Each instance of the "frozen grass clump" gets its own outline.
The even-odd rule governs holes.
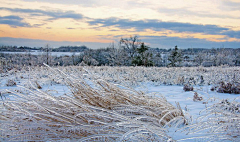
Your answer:
[[[8,79],[6,83],[6,86],[16,86],[16,82],[14,80],[10,79]]]
[[[87,69],[89,71],[98,79],[102,78],[108,82],[116,84],[120,84],[124,86],[135,87],[144,83],[148,83],[154,85],[181,85],[188,84],[191,86],[215,85],[222,81],[227,82],[239,82],[240,78],[240,71],[239,67],[230,67],[226,68],[220,67],[207,67],[209,68],[201,67],[183,67],[179,68],[171,67],[173,68],[159,67],[127,67],[121,66],[123,67],[93,66],[70,66],[64,67],[60,66],[59,69],[67,74],[72,75],[78,78],[81,78],[81,75],[85,74]],[[18,68],[12,69],[6,73],[2,74],[2,76],[7,76],[12,78],[19,84],[23,85],[23,80],[29,80],[33,82],[37,81],[42,86],[52,84],[61,84],[63,80],[59,80],[48,68],[41,66],[32,67],[31,70],[26,66],[20,69]],[[91,78],[93,76],[87,76]],[[21,80],[21,82],[17,82]]]
[[[130,89],[126,89],[120,88],[104,80],[100,79],[91,74],[78,76],[68,74],[57,69],[49,68],[53,74],[59,80],[63,80],[73,93],[69,95],[64,95],[60,97],[56,97],[43,91],[32,85],[31,89],[18,86],[21,88],[21,92],[6,90],[14,96],[9,100],[4,100],[0,107],[1,112],[0,117],[1,126],[0,133],[2,141],[59,141],[63,140],[84,141],[168,141],[172,140],[166,133],[165,127],[179,126],[182,125],[187,124],[188,120],[184,116],[179,104],[177,104],[177,108],[171,104],[163,97],[154,97],[150,95]]]
[[[212,142],[225,140],[230,141],[240,141],[240,101],[239,97],[235,99],[235,100],[231,102],[227,100],[223,100],[216,104],[215,104],[201,112],[202,116],[197,119],[197,123],[187,126],[180,130],[185,130],[189,136],[189,138],[183,139],[179,141],[190,140],[195,140],[200,141],[198,140],[209,141],[214,141]]]
[[[194,102],[201,101],[204,99],[200,96],[199,96],[197,92],[195,92],[193,98],[193,99]]]

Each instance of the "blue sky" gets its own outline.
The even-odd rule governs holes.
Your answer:
[[[117,45],[121,37],[126,38],[130,36],[136,35],[149,46],[155,48],[172,48],[176,45],[181,48],[218,48],[222,47],[233,48],[240,48],[240,0],[173,0],[169,1],[161,0],[154,0],[150,1],[144,0],[135,1],[131,0],[114,1],[108,0],[67,0],[69,1],[61,0],[16,0],[6,1],[0,0],[0,45],[10,45],[40,47],[49,44],[53,47],[57,47],[63,45],[85,45],[91,48],[99,48],[108,47],[113,42]]]

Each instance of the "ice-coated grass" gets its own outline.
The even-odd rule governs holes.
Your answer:
[[[229,67],[225,66],[219,67],[180,67],[167,68],[165,67],[113,67],[103,66],[99,67],[93,66],[83,66],[85,67],[77,66],[70,66],[66,67],[57,67],[62,71],[69,75],[72,75],[78,78],[82,78],[86,73],[91,74],[87,76],[88,78],[103,79],[109,82],[126,86],[134,87],[143,83],[150,83],[153,85],[183,85],[187,84],[191,86],[200,85],[215,85],[222,81],[227,82],[239,82],[240,78],[240,71],[239,67]],[[53,75],[51,71],[45,67],[41,66],[42,67],[34,67],[30,68],[26,67],[19,69],[13,69],[6,73],[2,73],[0,79],[8,76],[9,79],[16,81],[26,79],[24,80],[38,81],[39,85],[61,83],[61,82],[56,75]]]
[[[7,73],[1,74],[0,87],[2,96],[1,103],[0,127],[1,141],[175,141],[219,141],[223,140],[234,141],[239,141],[239,102],[239,98],[227,100],[225,99],[235,95],[224,94],[220,94],[216,92],[208,92],[212,85],[214,85],[222,81],[227,82],[239,82],[239,68],[235,67],[215,67],[205,68],[201,67],[189,68],[157,68],[153,67],[149,68],[141,67],[80,67],[72,66],[55,68],[47,67],[38,67],[30,68],[26,67],[20,70],[14,69]],[[194,90],[187,92],[183,91],[184,84],[192,85]],[[14,80],[17,86],[6,86],[7,80]],[[203,98],[194,102],[194,93]],[[208,87],[205,91],[204,87]]]
[[[60,140],[69,138],[78,140],[79,141],[133,141],[137,140],[148,141],[167,141],[172,139],[166,134],[165,126],[186,124],[187,122],[179,105],[177,108],[171,104],[163,97],[161,98],[147,95],[141,92],[130,89],[123,89],[116,86],[101,79],[96,79],[92,75],[93,79],[76,78],[76,76],[68,75],[60,70],[51,68],[49,67],[52,73],[56,75],[56,78],[64,80],[64,83],[69,86],[72,93],[71,95],[65,95],[58,97],[53,96],[42,90],[30,83],[31,86],[25,87],[17,86],[22,88],[21,91],[6,90],[15,97],[5,100],[3,105],[1,107],[2,113],[0,118],[2,126],[1,133],[2,140],[7,141],[15,141]]]
[[[189,136],[189,138],[183,139],[181,139],[181,141],[188,140],[195,140],[204,139],[208,141],[219,141],[223,140],[234,141],[239,141],[240,139],[240,97],[238,97],[231,102],[227,100],[223,100],[209,107],[200,112],[202,113],[200,117],[198,117],[197,122],[191,125],[183,127],[182,129],[186,129],[185,130]],[[198,135],[195,137],[191,137],[191,135]]]

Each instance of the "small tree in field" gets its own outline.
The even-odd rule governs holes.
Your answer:
[[[179,48],[178,50],[177,46],[175,46],[174,50],[173,50],[168,58],[168,60],[171,62],[167,65],[169,66],[174,67],[176,67],[178,64],[179,66],[182,60],[182,54],[180,50],[179,52]]]
[[[140,48],[137,48],[137,51],[138,55],[132,60],[132,64],[134,65],[141,66],[153,66],[153,63],[151,59],[152,55],[153,54],[151,54],[147,52],[146,52],[149,48],[147,45],[146,47],[144,43],[141,43],[141,44]]]

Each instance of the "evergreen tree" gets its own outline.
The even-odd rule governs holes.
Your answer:
[[[179,48],[178,50],[177,46],[175,46],[174,51],[173,49],[169,57],[168,56],[168,60],[171,62],[167,65],[169,66],[174,67],[176,67],[178,64],[179,66],[182,60],[182,55],[180,50],[179,52]]]
[[[137,51],[138,55],[132,60],[132,64],[134,65],[141,66],[153,66],[153,63],[151,59],[152,58],[152,54],[151,54],[147,52],[146,52],[149,48],[147,45],[146,47],[144,43],[141,43],[141,44],[140,48],[137,48]]]

